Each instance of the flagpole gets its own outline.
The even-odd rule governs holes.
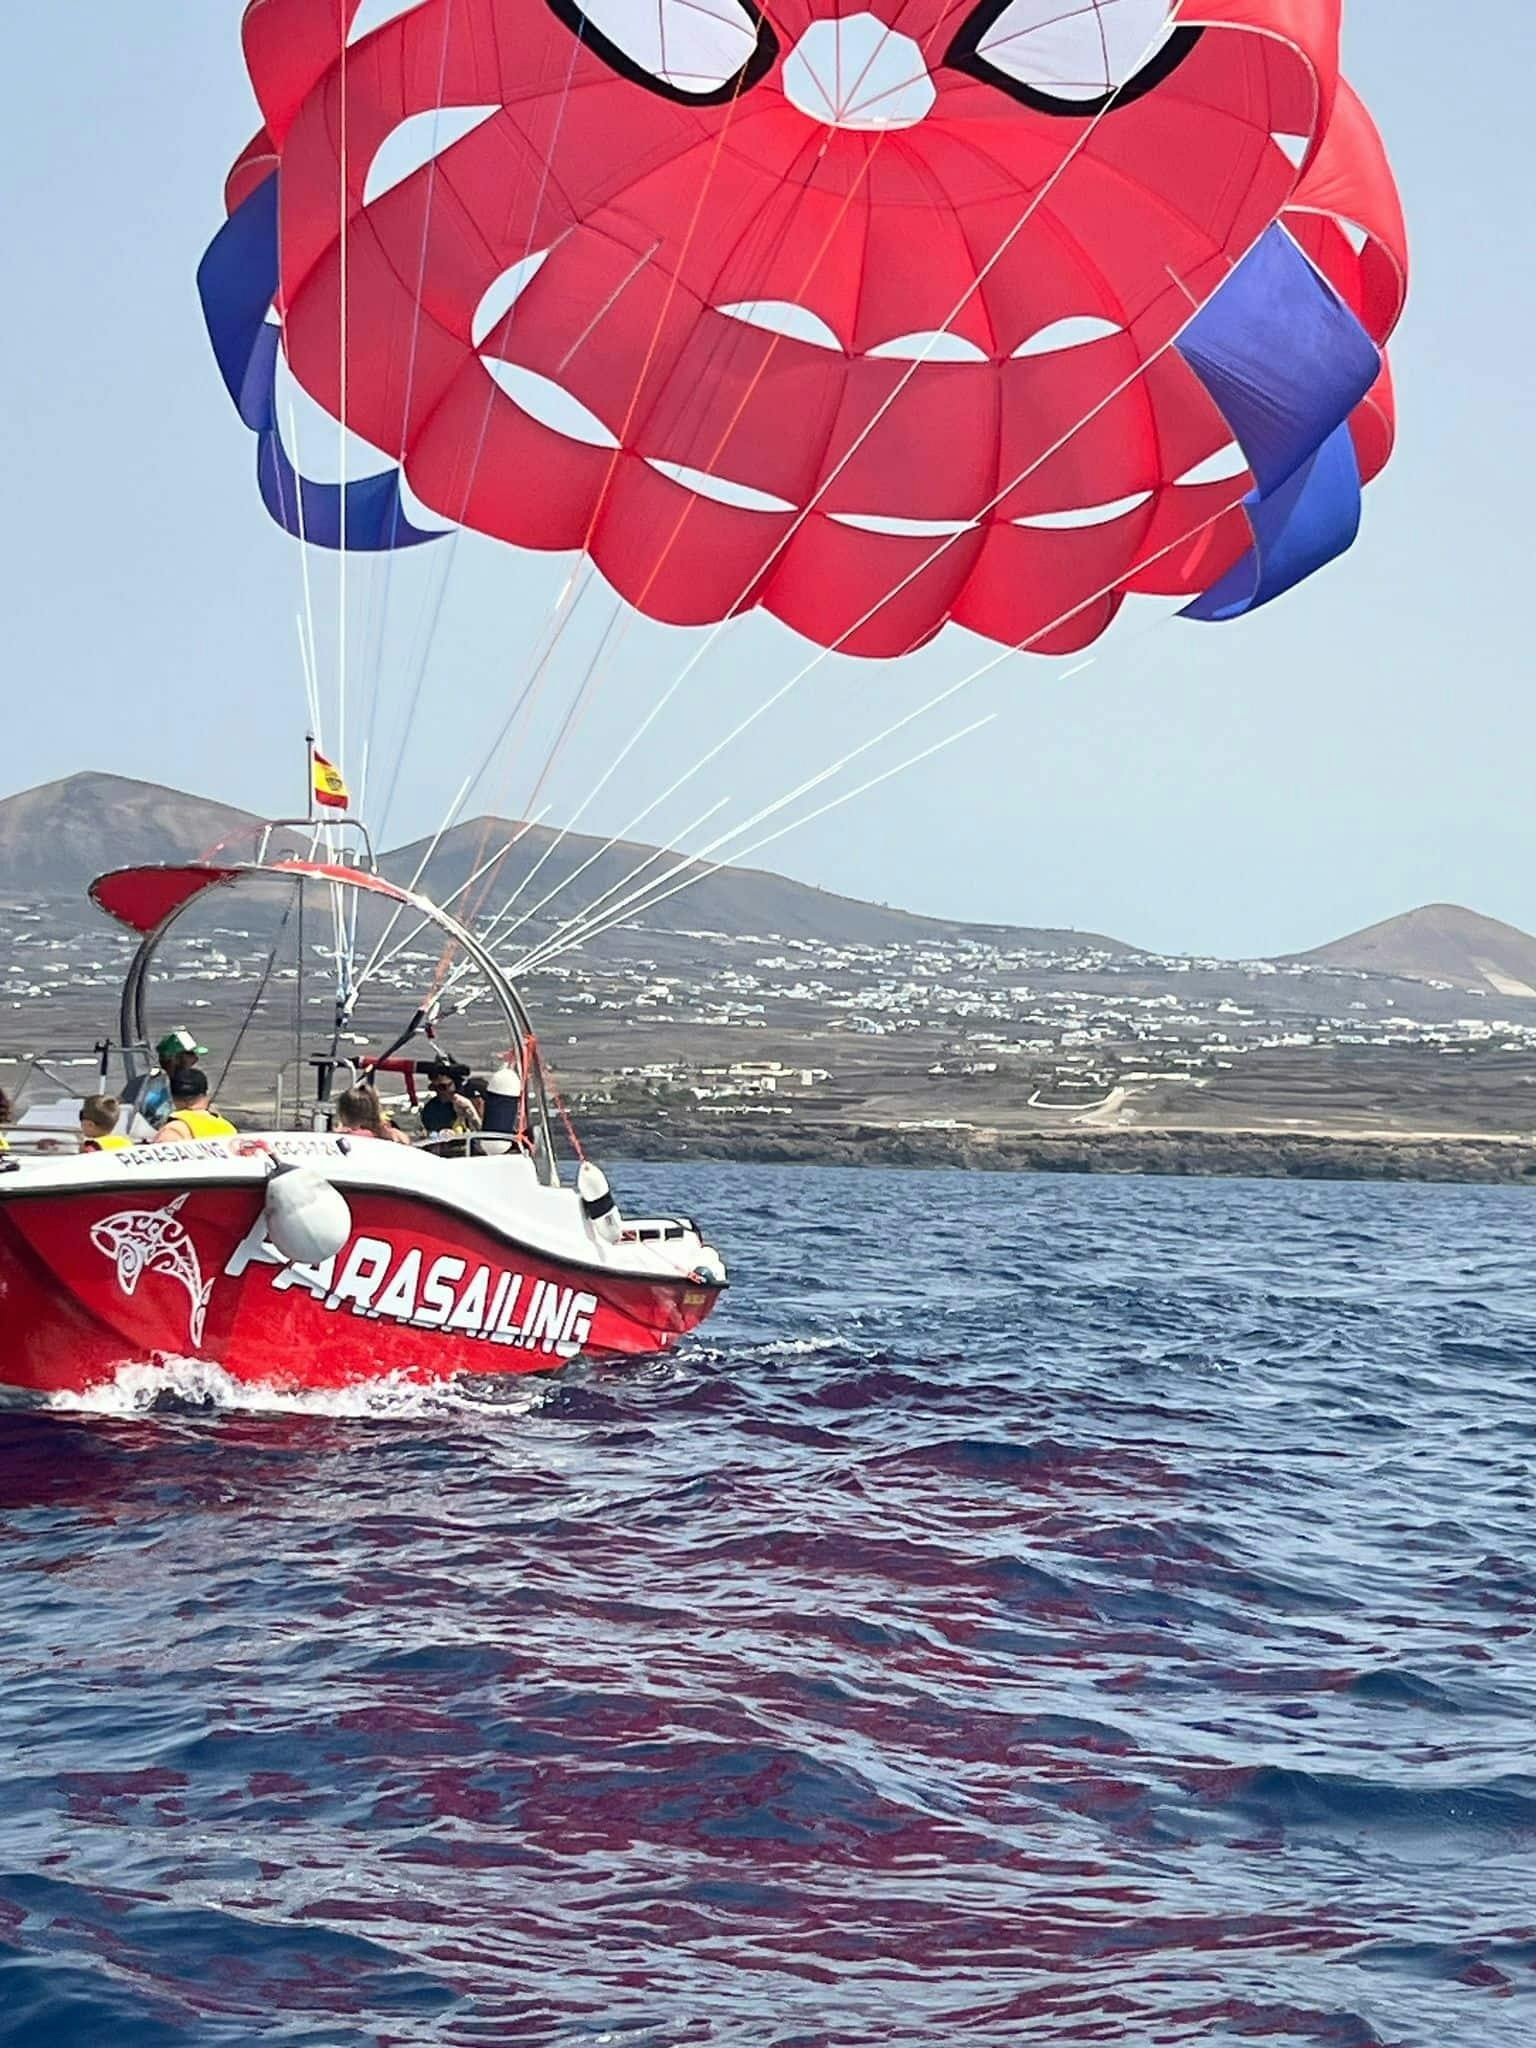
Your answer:
[[[306,800],[306,822],[316,822],[316,779],[315,764],[316,742],[315,734],[311,731],[306,734],[307,764]]]

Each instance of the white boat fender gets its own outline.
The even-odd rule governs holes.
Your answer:
[[[606,1176],[601,1169],[589,1160],[583,1160],[578,1168],[577,1189],[583,1211],[596,1236],[607,1243],[618,1243],[622,1234],[622,1219]]]
[[[350,1207],[341,1192],[320,1174],[309,1168],[279,1165],[269,1180],[263,1218],[267,1240],[284,1259],[294,1264],[314,1266],[336,1256],[353,1233]]]

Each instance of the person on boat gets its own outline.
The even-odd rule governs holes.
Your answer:
[[[371,1138],[407,1145],[411,1142],[386,1117],[376,1091],[366,1084],[358,1084],[342,1093],[337,1099],[333,1115],[333,1131],[340,1135]]]
[[[527,1122],[522,1072],[514,1059],[509,1058],[490,1079],[476,1076],[465,1082],[463,1092],[474,1105],[481,1119],[480,1151],[489,1155],[502,1155],[513,1151],[532,1153],[533,1143]]]
[[[217,1138],[237,1135],[236,1127],[210,1106],[210,1085],[206,1075],[198,1066],[181,1067],[171,1079],[172,1115],[151,1138],[151,1143]]]
[[[429,1094],[420,1111],[421,1124],[429,1140],[459,1136],[467,1137],[479,1131],[482,1120],[473,1102],[462,1092],[463,1070],[442,1062],[430,1068],[428,1075]]]
[[[0,1088],[0,1152],[5,1152],[8,1148],[4,1132],[6,1127],[11,1124],[13,1117],[12,1105],[9,1097],[4,1090]]]
[[[133,1143],[130,1137],[116,1134],[121,1115],[121,1104],[116,1097],[98,1094],[88,1097],[82,1102],[79,1121],[82,1151],[91,1152],[125,1149]]]
[[[183,1027],[166,1034],[156,1046],[159,1069],[148,1082],[135,1106],[139,1115],[157,1131],[173,1114],[173,1085],[177,1073],[196,1066],[200,1059],[207,1056],[209,1048],[198,1044],[194,1036]]]

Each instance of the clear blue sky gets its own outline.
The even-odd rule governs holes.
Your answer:
[[[1536,711],[1531,684],[1529,480],[1536,466],[1529,341],[1536,318],[1530,176],[1536,13],[1527,0],[1488,0],[1449,12],[1440,0],[1349,0],[1347,65],[1387,133],[1414,237],[1414,295],[1394,352],[1403,421],[1397,458],[1368,495],[1363,541],[1345,562],[1243,626],[1162,625],[1067,684],[1023,658],[957,704],[951,722],[1001,709],[987,733],[774,848],[763,859],[807,880],[939,913],[1092,927],[1169,949],[1261,953],[1304,946],[1425,900],[1450,898],[1536,929]],[[294,801],[304,726],[296,650],[297,552],[265,523],[252,483],[250,444],[228,408],[201,335],[192,274],[218,215],[222,173],[255,122],[239,55],[237,0],[160,0],[152,20],[117,0],[14,9],[6,24],[3,387],[6,734],[0,794],[90,765],[169,782],[265,811]],[[401,783],[390,836],[427,830],[509,703],[559,575],[471,540],[460,544],[426,678],[431,713]],[[975,644],[942,642],[904,675],[844,662],[822,674],[656,822],[676,830],[723,793],[739,818],[900,707],[973,665]],[[735,625],[653,749],[641,751],[586,821],[619,827],[683,760],[802,658],[800,642],[758,620]],[[643,630],[604,689],[553,797],[566,812],[676,656]],[[387,729],[412,688],[419,623],[434,588],[418,558],[394,580],[380,697]],[[603,614],[595,606],[570,633],[563,674],[573,681]],[[488,791],[515,808],[527,778]],[[358,585],[362,634],[374,617]]]

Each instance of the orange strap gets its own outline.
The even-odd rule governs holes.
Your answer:
[[[586,1154],[562,1096],[551,1072],[540,1061],[540,1070],[563,1126],[574,1155],[579,1162],[585,1162]]]

